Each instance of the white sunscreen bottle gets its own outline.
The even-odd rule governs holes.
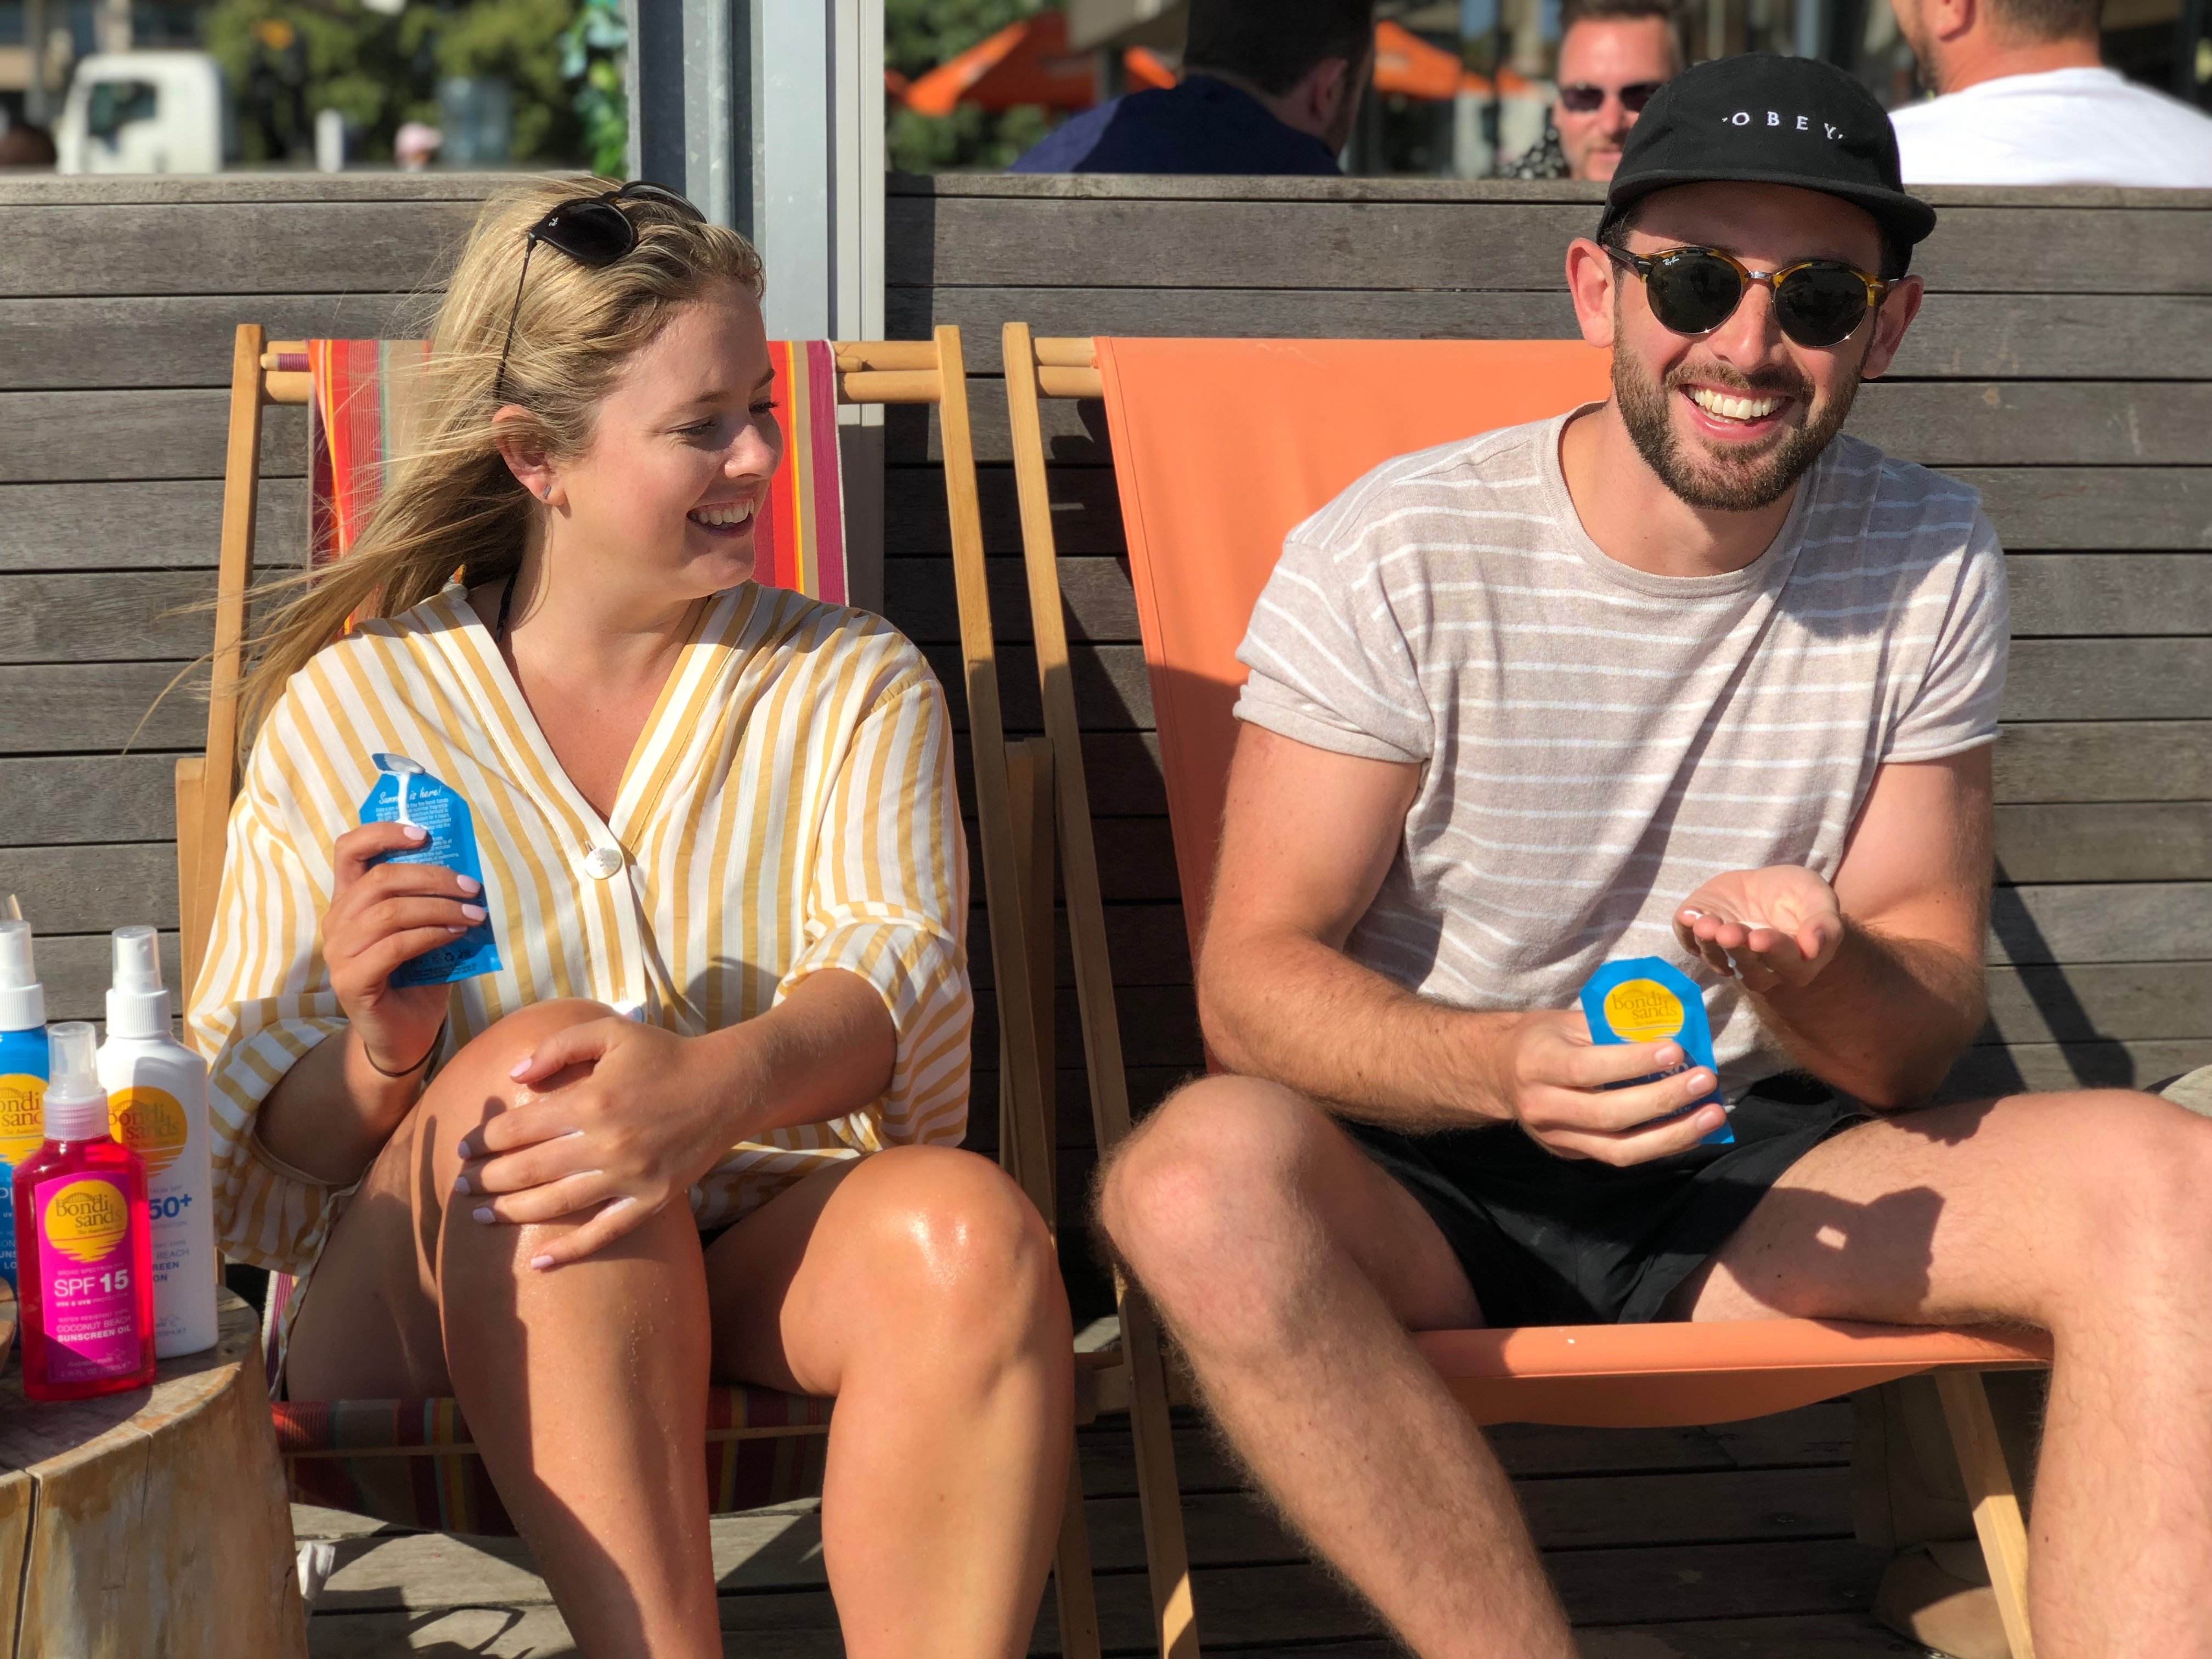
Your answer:
[[[148,1174],[157,1356],[163,1358],[204,1351],[217,1341],[216,1256],[213,1235],[206,1064],[171,1035],[169,995],[162,985],[157,934],[150,926],[118,928],[112,936],[113,979],[106,1000],[106,1039],[97,1054],[100,1082],[109,1093],[113,1138],[139,1153]]]

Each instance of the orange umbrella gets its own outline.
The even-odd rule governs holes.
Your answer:
[[[1164,89],[1176,85],[1176,75],[1158,55],[1146,47],[1139,46],[1127,49],[1123,54],[1126,84],[1130,90]]]
[[[1372,83],[1376,92],[1431,100],[1449,100],[1461,92],[1464,82],[1472,78],[1457,56],[1431,44],[1395,21],[1387,20],[1376,23]]]
[[[1009,26],[915,79],[906,94],[906,105],[924,115],[944,116],[963,101],[1000,111],[1019,105],[1035,105],[1057,110],[1085,110],[1098,100],[1093,58],[1090,54],[1073,52],[1067,48],[1066,17],[1062,13],[1048,12]]]

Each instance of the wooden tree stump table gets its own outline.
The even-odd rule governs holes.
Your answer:
[[[221,1338],[214,1350],[161,1364],[153,1388],[89,1401],[44,1405],[25,1400],[19,1363],[0,1374],[0,1655],[35,1659],[302,1659],[307,1648],[289,1516],[259,1358],[258,1320],[246,1304],[225,1291],[220,1297]]]

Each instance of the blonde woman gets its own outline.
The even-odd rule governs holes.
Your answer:
[[[428,431],[349,556],[301,588],[265,634],[246,695],[257,733],[231,825],[221,907],[192,1022],[214,1067],[221,1236],[228,1252],[302,1277],[283,1352],[294,1399],[458,1395],[489,1468],[584,1654],[692,1659],[720,1655],[702,1440],[709,1377],[836,1396],[822,1513],[825,1563],[851,1655],[1020,1653],[1038,1602],[1069,1462],[1069,1316],[1041,1218],[993,1164],[963,1151],[971,1006],[962,941],[968,890],[944,693],[915,649],[881,619],[753,584],[751,517],[781,454],[752,249],[665,191],[549,180],[495,199],[481,216],[436,320]],[[357,822],[380,751],[409,757],[458,791],[472,808],[484,879],[381,859],[419,843],[419,830]],[[504,965],[453,986],[394,987],[395,969],[488,917]]]

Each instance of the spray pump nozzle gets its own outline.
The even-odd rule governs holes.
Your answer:
[[[33,959],[33,933],[29,924],[19,920],[0,920],[0,989],[21,989],[37,984]]]
[[[115,930],[112,935],[112,983],[114,989],[140,994],[163,991],[157,931],[150,926],[131,926]]]
[[[48,1139],[73,1141],[95,1139],[109,1133],[109,1099],[97,1076],[95,1033],[89,1022],[63,1022],[48,1027],[50,1079],[43,1102],[44,1132]]]

